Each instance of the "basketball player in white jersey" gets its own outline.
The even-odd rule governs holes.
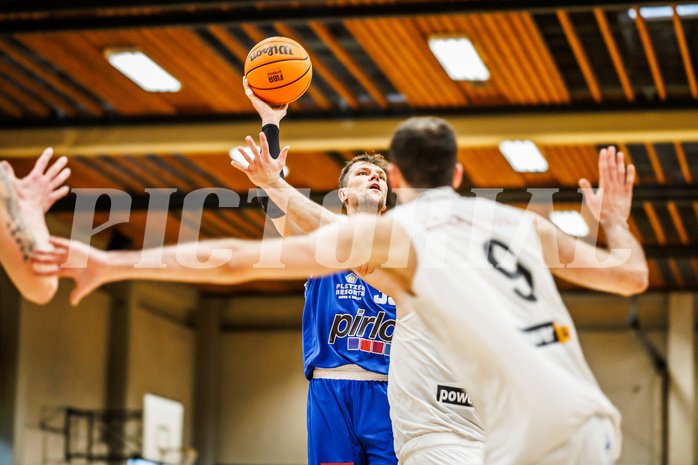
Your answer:
[[[474,465],[483,463],[484,447],[486,437],[480,417],[470,396],[470,390],[462,390],[461,385],[434,346],[433,337],[427,329],[421,317],[412,307],[410,299],[404,298],[399,301],[397,309],[398,318],[393,337],[391,363],[389,373],[388,392],[396,453],[402,465]]]
[[[411,301],[425,322],[445,360],[472,393],[484,421],[487,435],[485,464],[612,464],[620,453],[620,415],[602,393],[584,359],[574,327],[555,286],[551,273],[582,285],[626,295],[643,291],[647,285],[647,267],[641,247],[628,231],[627,220],[630,212],[634,167],[626,168],[622,155],[611,148],[600,152],[600,176],[603,193],[593,194],[587,181],[581,181],[589,205],[604,229],[611,250],[599,250],[556,231],[550,223],[532,214],[483,199],[468,199],[458,196],[449,186],[457,187],[461,176],[453,131],[444,121],[432,118],[407,120],[394,135],[389,155],[395,164],[389,175],[403,204],[390,215],[396,224],[378,225],[370,259],[385,263],[387,255],[409,249],[411,261],[408,266],[395,268],[395,274],[409,294],[397,294]],[[426,170],[423,161],[427,152],[433,161]],[[382,236],[391,230],[393,241]]]
[[[580,181],[589,205],[604,229],[611,250],[601,251],[556,231],[550,223],[533,214],[482,199],[465,199],[448,187],[457,187],[461,177],[453,131],[444,121],[433,118],[419,118],[402,123],[392,139],[390,157],[396,165],[390,173],[392,186],[412,188],[398,194],[404,203],[391,214],[398,227],[390,229],[408,241],[412,265],[396,270],[415,307],[423,318],[443,356],[475,398],[487,430],[486,464],[613,464],[620,452],[620,415],[599,388],[584,359],[572,321],[556,289],[552,274],[582,285],[626,295],[645,290],[649,274],[642,249],[626,227],[631,205],[634,166],[625,166],[623,155],[612,148],[601,151],[599,167],[602,191],[594,195],[587,180]],[[375,245],[371,255],[400,250],[399,239],[387,243]],[[422,159],[427,152],[436,160],[429,171],[424,169]]]
[[[49,243],[49,234],[45,221],[44,214],[58,199],[66,195],[70,189],[66,186],[60,187],[70,177],[70,169],[66,168],[67,158],[63,156],[51,166],[48,166],[54,152],[48,147],[38,159],[30,173],[23,178],[16,178],[12,165],[6,161],[0,161],[0,263],[18,290],[26,299],[39,304],[47,303],[57,291],[58,281],[56,277],[40,277],[34,274],[32,264],[30,260],[36,250],[53,248]]]
[[[628,231],[627,220],[630,211],[634,171],[613,148],[600,152],[601,194],[593,194],[587,180],[580,181],[588,203],[606,233],[612,251],[602,251],[599,259],[594,248],[556,231],[550,223],[530,213],[485,200],[460,198],[450,187],[457,187],[462,176],[453,132],[444,121],[436,119],[412,119],[399,128],[392,141],[390,155],[396,164],[391,172],[391,184],[404,204],[391,214],[399,228],[385,222],[377,227],[371,258],[385,259],[408,247],[400,242],[409,243],[411,266],[390,269],[408,293],[396,291],[398,307],[412,304],[425,320],[445,358],[479,403],[488,432],[487,463],[503,464],[612,463],[620,453],[619,414],[602,393],[584,360],[574,327],[555,286],[551,273],[589,287],[626,294],[643,291],[647,284],[647,267],[641,247]],[[560,263],[572,261],[569,267]],[[427,153],[431,160],[425,164]]]
[[[619,413],[601,391],[583,357],[575,329],[554,284],[553,274],[582,286],[629,296],[647,289],[648,271],[642,248],[627,227],[635,169],[625,165],[622,154],[606,148],[600,152],[600,190],[594,194],[587,181],[580,181],[588,205],[603,227],[609,249],[600,249],[559,232],[546,220],[535,215],[483,199],[464,199],[454,192],[462,177],[453,130],[445,121],[435,118],[414,118],[402,123],[393,136],[390,149],[390,182],[402,203],[385,217],[358,215],[347,223],[327,226],[308,236],[265,243],[235,239],[186,244],[137,252],[104,253],[89,250],[85,245],[55,239],[55,245],[71,248],[68,266],[87,260],[87,268],[63,268],[63,274],[77,280],[73,302],[102,283],[126,279],[146,279],[229,283],[260,279],[281,279],[333,273],[339,268],[352,268],[368,263],[386,270],[397,306],[412,304],[429,329],[435,345],[461,383],[468,388],[480,412],[487,433],[485,463],[489,465],[583,465],[612,464],[620,452]],[[278,251],[283,268],[257,268],[263,248]],[[220,266],[201,269],[186,267],[186,260],[208,257],[219,261]],[[167,265],[159,270],[133,268],[136,263],[155,257]],[[53,263],[65,260],[65,253],[46,253],[44,258]]]

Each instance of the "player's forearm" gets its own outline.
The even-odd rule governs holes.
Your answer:
[[[43,213],[40,208],[21,208],[13,187],[7,174],[0,166],[0,229],[0,259],[10,278],[23,296],[30,301],[41,304],[47,303],[53,296],[57,289],[58,281],[57,277],[39,277],[34,274],[32,264],[30,260],[35,250],[40,249],[51,249],[48,239],[49,235]]]
[[[374,237],[376,218],[372,217],[359,222],[332,225],[312,235],[280,240],[249,241],[233,239],[212,240],[138,251],[101,253],[99,261],[104,269],[100,271],[99,280],[101,284],[129,279],[160,280],[196,283],[234,284],[259,279],[297,279],[312,275],[323,275],[358,266],[367,262],[384,263],[388,257],[389,228],[382,228],[375,236],[383,246],[377,247],[370,239]]]
[[[29,215],[25,212],[20,211],[18,199],[9,176],[2,166],[0,169],[0,208],[2,211],[2,227],[6,228],[6,232],[12,238],[3,244],[3,249],[18,249],[24,260],[28,261],[37,245],[36,235],[43,236],[44,244],[48,242],[48,236],[42,212],[39,212],[40,219],[35,215]],[[46,233],[41,235],[43,229]]]
[[[307,234],[316,230],[323,225],[339,222],[339,219],[327,209],[304,196],[297,190],[291,186],[283,179],[279,179],[270,185],[263,188],[269,197],[286,215],[291,222]]]
[[[265,191],[271,201],[286,215],[285,224],[281,227],[283,222],[276,218],[274,223],[280,233],[285,237],[314,231],[321,226],[338,221],[335,215],[316,203],[308,199],[297,190],[280,177],[275,179],[269,184],[259,186]],[[270,154],[275,160],[280,154],[279,133],[279,122],[283,115],[279,112],[266,112],[262,115],[263,125],[263,131],[268,141]]]
[[[557,240],[560,245],[560,258],[568,265],[560,266],[554,261],[549,261],[552,273],[561,278],[588,288],[627,296],[639,293],[646,289],[648,282],[647,266],[642,249],[637,241],[630,233],[626,226],[616,225],[610,228],[603,228],[607,236],[608,249],[597,248],[578,239],[574,239],[561,232],[557,233]],[[567,260],[573,256],[571,263]]]
[[[34,267],[30,260],[37,243],[32,234],[18,232],[12,233],[12,226],[8,226],[7,215],[0,215],[0,222],[3,229],[0,233],[0,262],[11,280],[24,298],[38,304],[48,303],[54,295],[58,287],[58,278],[54,276],[37,276],[34,272]]]
[[[612,260],[618,260],[623,262],[614,270],[614,283],[623,295],[631,295],[643,292],[647,288],[649,281],[649,275],[647,263],[642,247],[629,230],[627,223],[619,221],[602,225],[606,238],[610,256]]]
[[[316,256],[320,262],[337,270],[358,268],[365,264],[371,265],[375,268],[381,267],[385,271],[399,276],[402,284],[409,284],[404,288],[408,289],[412,279],[404,279],[413,273],[416,259],[409,234],[401,227],[395,224],[392,219],[362,213],[354,216],[346,223],[339,222],[322,228],[311,236],[316,238],[317,243]]]
[[[557,229],[548,221],[538,217],[537,226],[545,261],[554,275],[567,281],[592,289],[624,295],[631,295],[642,291],[646,287],[647,269],[641,247],[623,224],[608,224],[603,228],[607,236],[608,249],[598,248],[579,239],[570,236]]]
[[[281,119],[286,115],[276,111],[272,111],[270,112],[265,112],[259,116],[262,118],[262,126],[266,126],[267,124],[271,124],[275,126],[279,127]]]
[[[304,231],[289,219],[288,215],[284,215],[284,216],[277,218],[270,219],[278,232],[284,237],[288,237],[301,235],[305,235],[305,231]]]
[[[376,224],[382,219],[372,215],[357,215],[353,220],[345,224],[339,221],[321,228],[308,235],[281,240],[264,241],[264,245],[267,249],[266,257],[278,256],[280,266],[273,266],[273,261],[267,262],[264,267],[257,267],[249,272],[257,279],[281,279],[304,278],[310,275],[317,276],[332,274],[342,270],[356,269],[365,264],[377,266],[386,262],[389,253],[390,229]],[[249,259],[240,259],[234,267],[245,263],[249,263]],[[372,283],[378,284],[377,280]]]
[[[245,249],[241,245],[247,241],[232,239],[224,239],[181,244],[159,248],[145,249],[141,251],[128,251],[106,252],[99,261],[104,264],[99,278],[103,283],[127,280],[148,280],[171,281],[195,283],[215,283],[224,284],[242,281],[242,276],[236,277],[227,272],[234,255]]]

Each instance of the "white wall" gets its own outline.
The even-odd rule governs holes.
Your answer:
[[[30,465],[44,464],[44,460],[62,460],[65,451],[61,435],[47,434],[39,430],[39,422],[48,417],[51,410],[57,407],[68,406],[84,409],[99,409],[104,407],[106,391],[107,338],[110,309],[110,300],[106,294],[99,292],[93,294],[77,307],[71,307],[68,301],[69,286],[63,284],[52,304],[43,307],[24,301],[21,309],[15,445],[15,464]]]
[[[184,418],[182,446],[191,446],[192,425],[194,402],[194,378],[196,351],[196,331],[187,325],[189,313],[195,311],[198,299],[196,290],[190,286],[168,283],[135,281],[131,284],[132,296],[130,300],[132,307],[128,309],[131,313],[130,321],[127,362],[125,407],[130,410],[142,410],[144,395],[149,393],[180,402],[184,407]]]
[[[306,439],[305,412],[307,383],[302,376],[301,334],[298,329],[283,332],[259,331],[232,331],[224,333],[221,361],[221,381],[218,462],[222,464],[295,464],[306,463],[305,443]],[[602,388],[623,415],[624,447],[620,465],[660,464],[660,381],[646,353],[625,323],[630,304],[629,299],[600,295],[572,294],[564,297],[580,329],[580,337],[585,355]],[[666,298],[663,294],[648,294],[639,300],[639,313],[644,326],[661,327],[667,320],[663,317]],[[661,347],[665,335],[661,329],[652,333]],[[238,309],[245,315],[249,311]]]
[[[230,332],[223,335],[222,376],[221,382],[218,462],[224,464],[306,464],[306,438],[305,413],[307,382],[302,375],[300,331],[285,332]],[[628,465],[660,464],[659,436],[660,420],[659,378],[655,373],[646,354],[631,331],[581,331],[580,337],[585,355],[603,390],[623,414],[623,452],[619,464]]]
[[[628,318],[631,308],[631,298],[624,297],[601,293],[576,292],[563,294],[563,300],[573,319],[578,330],[616,329],[623,330],[628,328]],[[643,329],[665,329],[667,324],[668,306],[668,297],[666,293],[646,293],[636,297],[637,301],[637,313]]]
[[[37,425],[48,408],[68,405],[86,409],[104,408],[106,399],[107,348],[110,316],[110,297],[104,293],[93,294],[78,308],[69,307],[67,299],[70,283],[63,283],[54,301],[49,306],[39,307],[25,302],[21,309],[15,451],[18,465],[59,463],[64,451],[61,436],[41,434]],[[293,465],[306,463],[306,406],[307,382],[303,375],[300,329],[285,330],[240,330],[223,332],[221,345],[216,457],[219,464],[276,464]],[[659,464],[660,423],[659,382],[647,355],[625,323],[629,303],[627,299],[575,294],[566,298],[579,327],[584,352],[603,389],[623,413],[624,452],[620,463],[626,465]],[[149,392],[180,401],[186,406],[185,444],[190,445],[194,390],[195,331],[185,323],[197,300],[191,288],[140,283],[135,291],[129,346],[129,361],[127,402],[130,408],[141,408],[142,394]],[[661,352],[665,349],[665,295],[651,294],[640,298],[641,321],[654,329],[650,336]],[[260,310],[251,298],[235,301],[235,325],[253,325],[253,313]],[[291,328],[300,315],[299,297],[288,297],[288,314],[285,323]],[[280,298],[272,310],[278,311],[284,303]]]
[[[631,307],[631,299],[601,294],[587,294],[576,293],[565,295],[564,299],[577,325],[587,357],[602,387],[623,414],[624,449],[621,464],[660,463],[661,458],[663,393],[660,378],[650,363],[650,354],[638,341],[638,337],[628,329],[627,317]],[[646,336],[647,342],[665,361],[667,354],[667,329],[669,310],[669,293],[653,292],[637,296],[637,311],[642,330]],[[698,452],[698,432],[693,439],[693,450]],[[698,399],[698,376],[695,383],[696,395]],[[698,361],[698,344],[694,348]],[[650,399],[649,388],[655,393]],[[591,334],[595,334],[595,338],[584,338]],[[604,338],[602,334],[609,334],[612,338]],[[693,311],[698,311],[698,300]],[[698,411],[690,413],[695,418]]]
[[[620,411],[623,417],[622,422],[623,446],[621,458],[618,463],[624,465],[659,464],[661,459],[660,438],[661,420],[660,416],[661,402],[660,393],[661,379],[654,371],[647,355],[631,331],[584,331],[579,333],[582,346],[585,356],[603,391]]]
[[[133,313],[132,318],[127,395],[127,408],[135,410],[143,409],[143,398],[146,392],[180,402],[184,405],[185,416],[184,421],[184,444],[191,444],[191,427],[194,387],[195,334],[194,330],[138,307]]]
[[[300,330],[271,332],[251,331],[226,332],[222,339],[219,428],[217,462],[223,464],[305,464],[307,460],[306,401],[308,383],[303,374],[301,335]]]
[[[79,307],[71,307],[67,300],[72,284],[63,281],[57,294],[50,304],[41,307],[23,300],[21,307],[15,428],[15,465],[59,464],[64,460],[65,446],[62,434],[43,431],[39,427],[40,421],[48,419],[51,426],[61,429],[64,416],[57,408],[66,407],[89,410],[105,410],[107,403],[107,373],[109,361],[108,349],[112,299],[105,291],[98,291],[84,300]],[[130,333],[130,338],[118,342],[128,345],[128,366],[126,390],[126,409],[142,410],[143,395],[148,392],[182,402],[185,407],[184,443],[190,446],[194,388],[195,332],[182,321],[187,312],[195,309],[197,292],[189,287],[139,283],[133,286],[134,294]],[[74,446],[87,443],[83,436]],[[95,452],[106,453],[106,447]]]

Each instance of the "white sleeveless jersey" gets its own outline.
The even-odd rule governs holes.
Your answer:
[[[481,423],[468,392],[462,389],[454,374],[448,369],[437,352],[423,322],[417,313],[412,313],[397,321],[392,340],[391,361],[389,371],[388,394],[394,437],[395,451],[400,463],[404,462],[413,454],[428,448],[438,446],[460,446],[477,449],[481,449],[485,438]]]
[[[414,202],[396,207],[390,214],[410,235],[417,254],[418,266],[412,285],[415,295],[415,310],[420,314],[444,360],[475,400],[487,434],[485,460],[487,465],[534,464],[547,453],[568,441],[579,427],[592,415],[610,418],[619,430],[620,414],[601,391],[584,358],[573,323],[560,297],[550,271],[545,266],[535,224],[536,215],[482,198],[472,199],[461,197],[451,189],[442,188],[425,191]]]

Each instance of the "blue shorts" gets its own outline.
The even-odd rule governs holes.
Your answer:
[[[387,381],[364,381],[321,379],[311,379],[308,394],[307,416],[308,436],[308,465],[337,464],[370,465],[394,465],[398,463],[394,450],[392,429],[387,394]]]

